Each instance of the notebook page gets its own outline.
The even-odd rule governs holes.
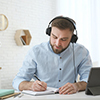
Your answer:
[[[39,92],[35,91],[28,90],[24,90],[21,92],[27,94],[32,95],[40,95],[53,94],[58,91],[58,88],[46,87],[48,88],[44,91],[37,91]]]

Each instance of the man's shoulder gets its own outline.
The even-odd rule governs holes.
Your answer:
[[[75,45],[76,50],[83,52],[88,52],[88,50],[84,45],[77,43]]]
[[[75,46],[81,48],[85,48],[85,49],[87,48],[83,45],[78,43],[76,43]]]

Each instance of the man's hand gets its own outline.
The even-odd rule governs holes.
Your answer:
[[[47,83],[44,83],[46,82],[36,80],[32,85],[31,88],[32,86],[31,90],[36,91],[45,91],[47,87]]]
[[[79,82],[77,83],[68,83],[63,86],[59,88],[59,94],[72,94],[82,90],[85,90],[86,88],[87,83],[85,82]]]
[[[78,91],[78,87],[74,84],[76,83],[68,83],[66,84],[60,88],[59,89],[59,94],[72,94],[77,92]]]
[[[45,91],[47,87],[47,83],[40,81],[36,80],[35,82],[29,81],[24,81],[20,83],[19,88],[20,91],[25,90],[39,91]]]

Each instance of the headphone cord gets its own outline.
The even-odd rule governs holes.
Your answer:
[[[75,80],[75,84],[76,82],[76,75],[75,64],[75,59],[74,48],[74,43],[72,43],[73,51],[73,62],[74,70]]]

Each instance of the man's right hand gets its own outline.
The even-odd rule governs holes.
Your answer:
[[[25,90],[39,91],[45,91],[47,87],[47,83],[44,83],[46,82],[35,80],[37,81],[32,82],[34,81],[24,81],[19,84],[19,89],[20,91]]]
[[[47,83],[44,83],[46,82],[36,80],[36,81],[32,83],[31,90],[36,91],[45,91],[47,87]]]

